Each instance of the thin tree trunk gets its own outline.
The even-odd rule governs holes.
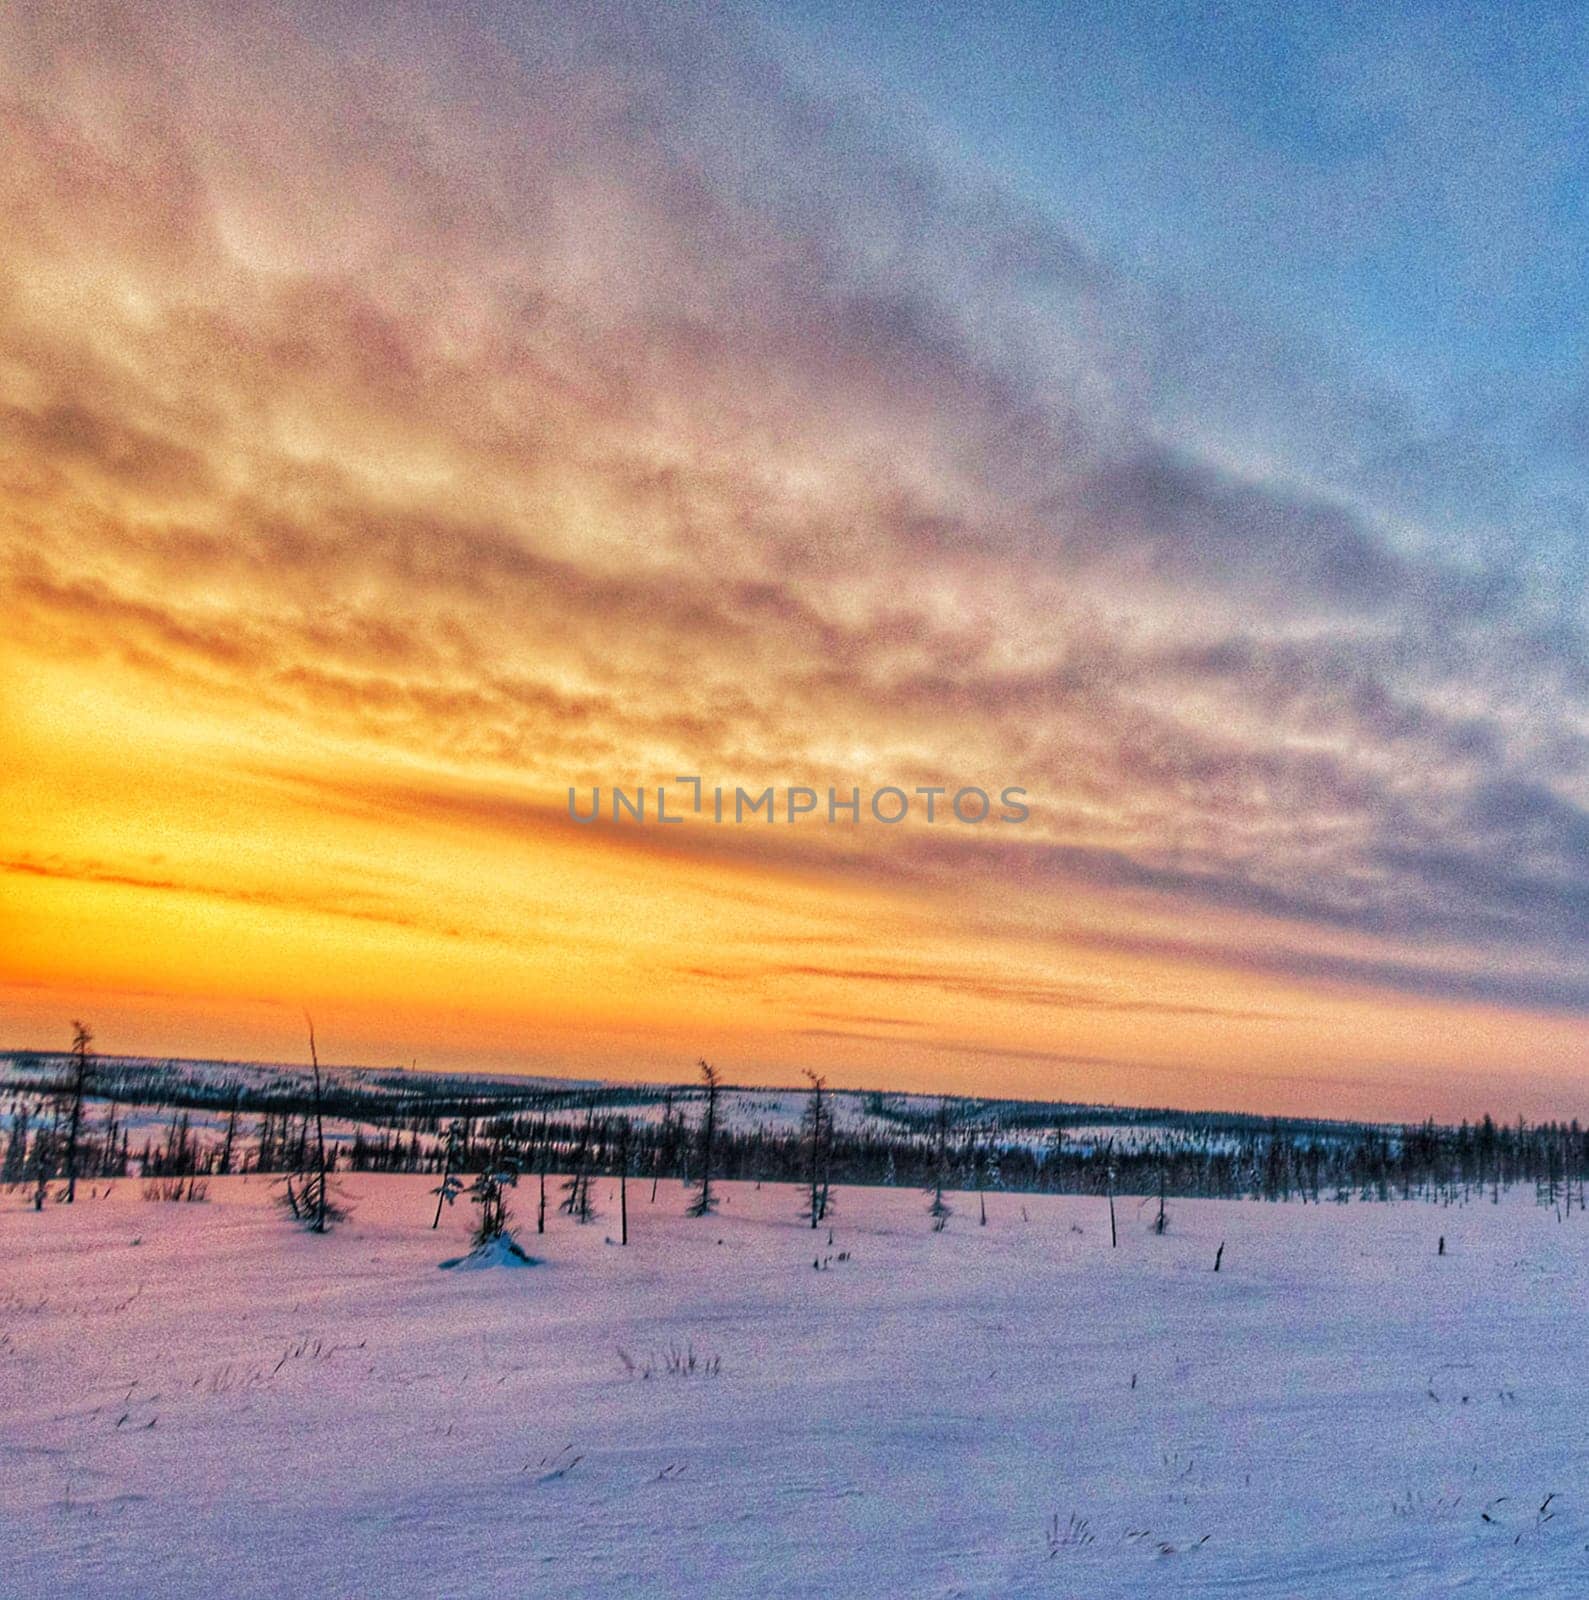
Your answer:
[[[712,1180],[716,1111],[719,1083],[717,1072],[703,1060],[700,1065],[707,1091],[706,1108],[702,1134],[702,1165],[699,1196],[690,1209],[690,1215],[703,1216],[710,1214],[713,1208]]]
[[[620,1161],[621,1165],[620,1178],[621,1245],[626,1247],[628,1242],[627,1205],[627,1184],[629,1161],[629,1131],[626,1123],[621,1133]]]
[[[1118,1243],[1117,1234],[1114,1191],[1114,1183],[1115,1175],[1112,1160],[1112,1139],[1105,1147],[1106,1172],[1111,1230],[1111,1248],[1116,1248]]]
[[[326,1154],[323,1123],[321,1071],[319,1066],[313,1022],[306,1014],[309,1030],[309,1041],[314,1075],[318,1168],[318,1189],[315,1212],[314,1231],[322,1233],[326,1232],[326,1220],[328,1204]]]
[[[75,1032],[73,1049],[75,1060],[72,1103],[66,1147],[66,1165],[67,1187],[65,1197],[66,1203],[74,1203],[77,1180],[77,1159],[88,1068],[88,1047],[92,1040],[92,1034],[82,1023],[78,1022],[73,1024]]]
[[[238,1099],[240,1091],[234,1094],[233,1103],[228,1123],[220,1166],[222,1174],[230,1174],[234,1147],[236,1126],[238,1114]]]
[[[451,1174],[454,1142],[450,1136],[446,1144],[444,1159],[444,1166],[438,1193],[438,1201],[432,1227],[434,1231],[438,1229],[443,1206],[447,1196],[447,1185]]]

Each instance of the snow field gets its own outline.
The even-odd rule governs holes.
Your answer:
[[[514,1196],[520,1237],[542,1264],[528,1270],[438,1271],[467,1248],[468,1207],[460,1202],[432,1233],[431,1179],[362,1175],[341,1180],[353,1217],[326,1238],[294,1231],[260,1179],[212,1179],[207,1204],[147,1203],[136,1180],[86,1186],[79,1205],[32,1214],[19,1191],[0,1200],[0,1592],[8,1600],[246,1597],[981,1596],[1579,1596],[1589,1588],[1589,1498],[1581,1422],[1589,1359],[1580,1311],[1589,1285],[1589,1224],[1534,1205],[1532,1190],[1455,1206],[1171,1201],[1168,1233],[1151,1233],[1152,1204],[1121,1199],[1118,1250],[1101,1199],[991,1194],[986,1228],[969,1194],[937,1235],[914,1191],[839,1189],[832,1241],[801,1222],[796,1189],[727,1183],[717,1218],[688,1220],[678,1185],[630,1185],[631,1247],[617,1247],[616,1181],[597,1180],[598,1220],[585,1228],[557,1214],[536,1237],[533,1179]]]

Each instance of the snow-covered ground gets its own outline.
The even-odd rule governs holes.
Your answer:
[[[842,1190],[831,1243],[799,1221],[794,1190],[726,1185],[718,1218],[688,1220],[676,1185],[631,1187],[631,1246],[618,1248],[615,1184],[603,1179],[592,1226],[555,1216],[537,1239],[532,1191],[517,1194],[522,1240],[544,1263],[530,1270],[438,1271],[466,1245],[466,1205],[431,1232],[426,1179],[363,1176],[345,1181],[353,1218],[326,1238],[294,1232],[259,1179],[212,1180],[208,1204],[154,1204],[132,1179],[38,1214],[0,1194],[0,1592],[9,1600],[307,1597],[998,1596],[1579,1596],[1589,1590],[1589,1499],[1582,1414],[1589,1383],[1589,1224],[1534,1206],[1532,1191],[1457,1206],[1173,1201],[1168,1233],[1149,1231],[1151,1208],[1122,1200],[1117,1250],[1100,1199],[993,1195],[985,1229],[966,1195],[944,1233],[931,1232],[921,1196],[902,1190]]]

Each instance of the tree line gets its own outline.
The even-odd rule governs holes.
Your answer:
[[[1129,1140],[1101,1136],[1095,1127],[1015,1128],[981,1102],[946,1098],[912,1115],[845,1125],[822,1078],[809,1073],[805,1111],[797,1122],[729,1123],[718,1113],[719,1077],[702,1062],[702,1088],[665,1094],[656,1115],[637,1116],[606,1090],[558,1092],[535,1108],[447,1115],[452,1098],[346,1118],[329,1083],[321,1095],[260,1103],[238,1087],[196,1118],[187,1104],[144,1106],[165,1120],[134,1143],[127,1106],[97,1074],[89,1030],[79,1026],[67,1068],[47,1082],[13,1094],[0,1167],[0,1184],[30,1186],[38,1202],[57,1179],[70,1200],[79,1180],[337,1172],[440,1173],[497,1170],[558,1173],[577,1212],[591,1212],[591,1180],[623,1176],[705,1185],[727,1180],[797,1184],[814,1219],[825,1217],[836,1185],[896,1185],[934,1192],[1006,1191],[1328,1201],[1398,1198],[1456,1186],[1494,1190],[1533,1182],[1548,1202],[1581,1191],[1589,1177],[1589,1131],[1576,1122],[1374,1125],[1330,1124],[1310,1133],[1291,1123],[1249,1120],[1234,1133],[1227,1118],[1200,1129],[1194,1116],[1162,1134],[1140,1125]]]

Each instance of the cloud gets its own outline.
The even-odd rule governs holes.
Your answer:
[[[1584,738],[1589,672],[1580,620],[1476,544],[1418,525],[1361,461],[1373,398],[1339,392],[1317,453],[1343,470],[1292,470],[1213,393],[1230,371],[1266,372],[1265,400],[1283,411],[1292,356],[1241,340],[1233,310],[1164,304],[1032,206],[907,142],[789,66],[776,35],[721,7],[244,7],[234,15],[132,2],[67,11],[26,4],[5,27],[1,211],[12,246],[0,275],[1,584],[22,646],[169,694],[187,715],[245,722],[292,747],[283,767],[315,785],[329,748],[405,774],[325,796],[413,822],[569,831],[548,800],[569,784],[653,782],[687,771],[735,784],[1025,783],[1035,815],[1023,833],[643,833],[603,843],[677,866],[822,877],[845,889],[923,895],[972,881],[1027,898],[1026,937],[1074,890],[1115,897],[1122,921],[1111,948],[1446,998],[1585,1009]],[[1209,926],[1204,940],[1162,940],[1162,915]],[[1233,345],[1196,364],[1191,326]],[[1059,983],[1038,1004],[1102,1007]],[[1319,423],[1317,396],[1295,400],[1295,433]],[[1058,915],[1055,941],[1099,937]]]
[[[1284,1020],[1275,1013],[1132,996],[1112,995],[1076,985],[1054,985],[992,977],[969,970],[893,969],[806,964],[785,964],[763,968],[763,975],[784,978],[836,979],[848,984],[871,984],[908,989],[922,987],[985,1001],[1007,1001],[1073,1011],[1125,1012],[1143,1014],[1220,1017],[1235,1020]]]
[[[0,873],[46,880],[137,890],[141,892],[193,896],[264,909],[335,917],[411,931],[439,934],[452,938],[497,938],[490,931],[462,931],[392,908],[381,908],[357,902],[372,899],[368,891],[342,897],[323,891],[291,892],[271,887],[230,885],[120,869],[97,861],[36,860],[24,857],[0,860]]]

